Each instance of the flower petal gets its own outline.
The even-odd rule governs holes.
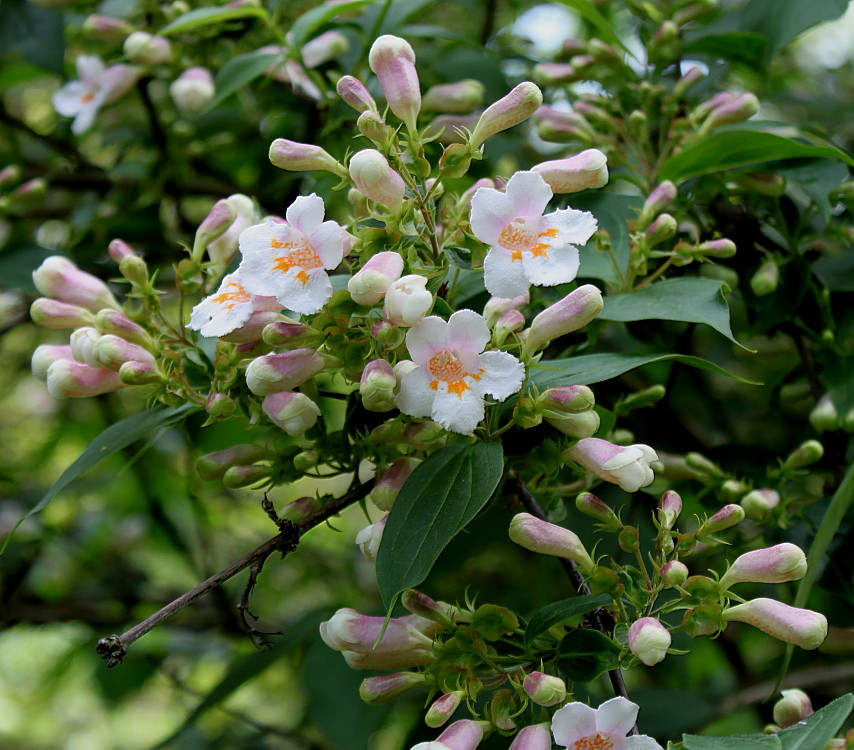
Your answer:
[[[490,332],[483,317],[471,310],[464,309],[451,314],[447,326],[448,345],[456,349],[478,354],[483,351],[490,339]]]
[[[544,254],[536,255],[526,252],[522,254],[522,264],[525,274],[530,282],[537,286],[553,286],[564,283],[568,283],[576,278],[580,264],[579,251],[574,245],[564,245],[559,247],[551,247]]]
[[[465,434],[472,432],[484,417],[485,409],[483,397],[477,393],[471,388],[449,392],[447,382],[439,381],[431,413],[432,419],[450,431]]]
[[[511,298],[525,294],[528,290],[530,283],[524,271],[523,263],[519,260],[512,260],[510,252],[501,247],[492,247],[487,254],[484,263],[484,284],[491,295],[499,297]]]
[[[98,88],[103,85],[105,77],[105,65],[99,57],[94,55],[79,55],[76,59],[76,67],[79,79],[91,88]]]
[[[399,393],[395,398],[395,402],[402,413],[415,417],[423,417],[431,415],[436,392],[431,389],[429,383],[429,375],[426,368],[418,367],[405,375],[402,379]]]
[[[94,99],[83,106],[79,111],[72,123],[71,128],[72,133],[76,135],[82,134],[91,128],[94,123],[95,119],[100,108],[100,100]]]
[[[556,744],[568,748],[584,737],[594,736],[597,732],[596,710],[580,702],[572,702],[557,710],[552,719],[552,731]]]
[[[448,346],[448,324],[441,318],[437,316],[428,316],[415,324],[406,335],[406,345],[412,359],[417,365],[425,365],[437,353]]]
[[[65,117],[71,117],[76,116],[85,105],[82,98],[90,92],[90,88],[80,81],[71,81],[53,93],[51,98],[52,104],[57,113]]]
[[[623,742],[623,748],[626,750],[662,750],[662,746],[651,737],[644,735],[634,735],[636,736],[627,737]]]
[[[339,265],[344,255],[345,234],[340,225],[333,221],[326,221],[314,228],[307,235],[308,242],[318,255],[326,269],[331,270]]]
[[[294,268],[281,277],[278,283],[279,291],[276,295],[277,300],[285,307],[295,312],[303,314],[312,314],[318,312],[332,296],[333,288],[328,276],[323,270],[318,268],[308,271]]]
[[[478,239],[487,244],[495,245],[506,224],[514,218],[511,205],[507,195],[492,188],[482,187],[477,190],[472,198],[470,220],[472,232]]]
[[[553,191],[540,174],[532,171],[515,172],[506,185],[506,193],[512,207],[510,219],[520,216],[541,216],[553,195]]]
[[[298,239],[300,232],[294,227],[272,221],[266,222],[248,227],[239,235],[239,248],[244,257],[238,269],[245,288],[253,294],[268,296],[278,296],[280,291],[280,279],[282,273],[273,267],[274,250],[270,241],[275,239],[284,244]]]
[[[477,389],[482,393],[490,394],[501,402],[520,389],[525,377],[525,368],[517,358],[507,352],[491,351],[479,355],[478,360],[480,366],[485,372],[481,374]]]
[[[298,196],[286,211],[286,218],[289,223],[307,235],[320,226],[324,219],[325,208],[323,199],[313,193],[308,196]]]
[[[582,246],[587,243],[598,227],[597,219],[590,213],[569,208],[567,209],[560,209],[543,217],[543,222],[541,229],[557,228],[559,232],[555,238],[554,245],[561,243]]]
[[[602,703],[596,711],[596,722],[598,731],[616,734],[622,737],[628,734],[634,726],[639,709],[637,705],[623,697],[619,696]]]

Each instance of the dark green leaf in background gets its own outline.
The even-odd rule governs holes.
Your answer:
[[[820,23],[838,18],[845,12],[848,6],[848,0],[760,0],[750,0],[735,18],[740,30],[763,34],[769,41],[769,53],[775,53],[806,30]]]
[[[821,258],[812,264],[812,271],[830,291],[854,291],[854,252],[848,252],[838,255],[829,255]]]
[[[804,191],[817,205],[826,219],[830,219],[830,208],[829,193],[838,187],[843,180],[848,176],[849,171],[845,164],[838,159],[824,159],[806,160],[782,165],[777,168],[777,172],[790,181],[799,184]]]
[[[376,0],[345,0],[341,2],[328,1],[309,10],[296,19],[289,32],[294,47],[300,47],[308,41],[314,31],[339,14],[360,8],[364,6],[374,4]]]
[[[592,241],[580,250],[581,264],[579,276],[587,278],[597,278],[619,286],[628,265],[630,251],[629,240],[628,221],[636,217],[643,203],[641,197],[601,193],[596,191],[589,191],[580,195],[571,197],[569,204],[572,208],[591,212],[597,220],[599,227],[606,230],[609,234],[613,254],[616,259],[616,265],[610,253],[597,251]]]
[[[0,56],[16,56],[39,68],[63,75],[64,69],[65,44],[62,12],[55,8],[40,7],[25,0],[1,0],[0,5]]]
[[[557,650],[557,663],[566,678],[574,682],[590,682],[604,672],[619,667],[619,657],[622,649],[600,631],[589,629],[577,629],[570,632],[560,643]]]
[[[263,7],[247,4],[239,7],[202,7],[194,9],[182,15],[168,24],[159,31],[159,35],[167,35],[189,31],[201,27],[248,17],[266,17],[266,11]]]
[[[731,62],[741,64],[755,70],[761,69],[765,61],[767,44],[766,37],[761,34],[754,33],[731,32],[718,34],[707,34],[691,41],[684,48],[685,54],[692,58],[696,56],[727,60]]]
[[[217,73],[215,80],[215,95],[209,106],[211,108],[217,105],[239,89],[261,75],[268,68],[281,58],[281,54],[274,52],[263,52],[259,50],[234,57]]]
[[[571,617],[581,615],[607,605],[611,603],[611,597],[605,594],[580,596],[551,603],[534,613],[530,619],[525,632],[525,648],[529,650],[533,640],[553,626]]]
[[[773,735],[734,735],[727,737],[707,737],[692,735],[684,735],[683,742],[685,750],[781,750],[782,746],[777,736]]]

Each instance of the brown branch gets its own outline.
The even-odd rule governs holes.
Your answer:
[[[260,572],[260,565],[273,553],[280,552],[283,557],[294,550],[303,534],[324,522],[350,505],[364,498],[374,488],[371,480],[340,497],[332,500],[315,513],[299,522],[287,525],[281,532],[194,588],[171,602],[143,621],[121,635],[113,635],[99,640],[95,649],[106,661],[109,668],[122,663],[127,650],[135,641],[196,600],[221,585],[245,569],[255,566]]]

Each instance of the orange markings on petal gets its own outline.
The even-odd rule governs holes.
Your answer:
[[[226,310],[231,311],[236,304],[250,301],[251,297],[240,284],[231,281],[225,288],[232,291],[224,291],[214,296],[211,300],[218,304],[223,304]]]
[[[522,259],[522,251],[518,250],[516,250],[511,252],[511,262],[517,261],[521,261]]]
[[[87,93],[80,96],[80,101],[83,103],[87,103],[91,101],[96,97],[93,93]]]
[[[466,391],[470,390],[470,386],[464,381],[468,377],[478,381],[485,370],[479,369],[477,373],[471,373],[465,371],[459,358],[453,349],[448,348],[441,351],[432,357],[429,361],[427,367],[434,379],[430,383],[430,388],[438,391],[439,381],[446,382],[448,393],[453,393],[461,398]]]
[[[614,744],[609,734],[603,733],[599,733],[594,736],[589,736],[578,740],[572,745],[572,750],[614,750]]]
[[[430,388],[434,391],[438,389],[438,380],[431,380],[429,384]]]
[[[448,392],[453,393],[462,399],[462,395],[471,388],[462,380],[459,381],[449,381],[447,385],[448,385]]]
[[[306,285],[310,278],[309,274],[304,270],[300,270],[294,277],[304,285]]]
[[[554,227],[545,230],[537,236],[541,238],[545,236],[548,237],[555,237],[559,233],[559,229]]]
[[[283,242],[272,238],[270,242],[272,249],[283,249],[289,252],[285,255],[273,257],[273,269],[286,273],[295,267],[306,271],[321,267],[323,263],[313,248],[306,243],[305,238],[301,238],[293,242]],[[298,276],[304,285],[309,278]]]
[[[533,258],[540,257],[549,258],[548,252],[549,246],[543,243],[539,243],[530,248],[531,253]]]

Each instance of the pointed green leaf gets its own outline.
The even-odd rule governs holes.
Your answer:
[[[329,0],[311,9],[297,18],[291,27],[289,32],[293,45],[300,48],[314,31],[337,15],[349,11],[354,10],[369,4],[374,4],[376,0],[347,0],[337,2],[333,0]]]
[[[281,58],[281,54],[276,52],[263,52],[259,50],[237,56],[230,60],[217,74],[215,80],[215,95],[207,109],[215,107],[233,93],[264,73],[264,71]]]
[[[683,743],[685,750],[782,750],[782,745],[776,735],[735,735],[727,737],[707,737],[692,735],[683,735]]]
[[[584,595],[552,603],[535,612],[530,619],[525,632],[525,642],[526,650],[529,650],[534,639],[555,625],[571,617],[581,615],[607,605],[611,603],[611,597],[605,594],[600,595]]]
[[[762,69],[766,56],[767,39],[764,35],[756,33],[730,32],[718,34],[707,34],[688,43],[684,48],[685,54],[691,57],[698,56],[705,56],[715,60],[722,59],[748,66],[756,71]]]
[[[248,17],[266,17],[266,10],[260,6],[253,6],[248,4],[243,6],[230,8],[225,6],[215,7],[202,7],[194,9],[180,16],[161,29],[159,34],[164,36],[192,30],[200,27]]]
[[[826,742],[835,737],[850,714],[854,705],[854,697],[850,693],[835,700],[803,721],[783,730],[777,735],[782,743],[783,750],[811,750],[824,747]]]
[[[619,667],[619,659],[622,649],[609,638],[597,630],[589,629],[577,629],[570,632],[560,643],[557,650],[557,663],[566,678],[574,682],[590,682],[604,672]]]

